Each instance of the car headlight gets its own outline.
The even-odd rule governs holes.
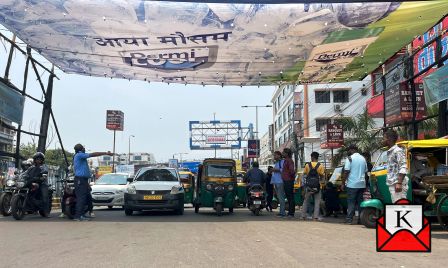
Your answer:
[[[232,184],[230,185],[228,185],[228,189],[229,191],[233,191],[234,187]]]
[[[127,188],[127,193],[130,194],[136,194],[136,189],[134,185],[129,185]]]
[[[207,190],[212,190],[212,185],[211,184],[207,184],[206,187]]]
[[[183,187],[181,186],[173,186],[170,193],[171,194],[173,195],[178,194],[183,192]]]
[[[13,180],[7,180],[6,185],[9,187],[11,187],[15,185],[15,181]]]
[[[17,181],[16,185],[17,185],[18,188],[23,188],[25,186],[25,182],[23,181]]]

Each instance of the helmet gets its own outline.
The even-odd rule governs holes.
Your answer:
[[[37,152],[37,153],[33,155],[33,160],[35,161],[40,158],[43,162],[45,159],[45,155],[42,153],[41,152]]]
[[[84,149],[83,145],[78,143],[78,145],[77,143],[74,147],[75,152],[79,152],[83,150]]]

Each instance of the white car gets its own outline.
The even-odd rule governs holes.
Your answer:
[[[107,206],[111,209],[115,206],[124,207],[124,193],[126,190],[128,182],[127,180],[129,176],[125,173],[111,173],[101,176],[92,186],[92,190],[93,206]]]
[[[182,215],[184,212],[184,190],[181,183],[179,175],[176,169],[172,168],[163,168],[144,168],[140,169],[129,185],[125,194],[125,201],[124,206],[126,215],[129,216],[133,214],[133,211],[140,211],[158,209],[156,210],[165,209],[174,210],[175,214]]]

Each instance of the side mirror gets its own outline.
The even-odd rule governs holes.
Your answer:
[[[132,183],[134,179],[134,177],[129,177],[128,179],[127,177],[127,182]]]

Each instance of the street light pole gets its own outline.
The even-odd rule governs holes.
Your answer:
[[[128,166],[130,163],[130,155],[131,149],[130,151],[131,145],[131,137],[135,137],[134,135],[130,135],[128,139],[128,143],[129,141],[128,146]]]
[[[269,108],[273,106],[271,105],[254,105],[252,106],[246,105],[240,107],[243,108],[255,108],[256,112],[256,123],[255,121],[256,125],[255,127],[256,131],[256,138],[258,139],[259,135],[258,137],[258,108]]]

